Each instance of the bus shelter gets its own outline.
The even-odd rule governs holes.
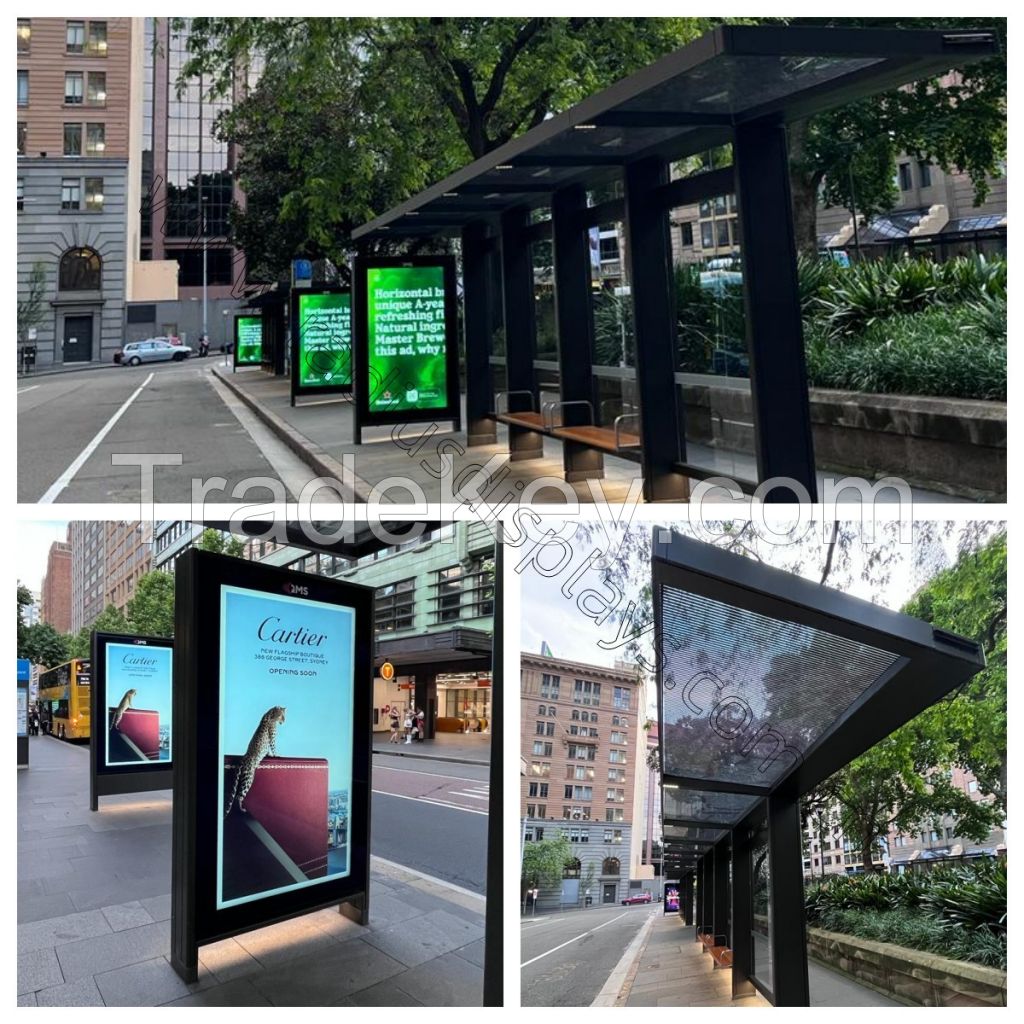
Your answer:
[[[542,123],[352,232],[358,246],[414,243],[425,252],[433,240],[459,239],[463,266],[467,438],[470,446],[496,443],[496,423],[507,425],[511,460],[541,459],[545,438],[561,441],[566,482],[602,477],[606,455],[640,464],[646,500],[685,500],[690,480],[727,476],[748,492],[772,479],[765,500],[817,499],[817,489],[789,179],[787,123],[993,55],[998,42],[993,31],[936,31],[802,27],[723,26]],[[690,203],[709,208],[710,224],[731,247],[730,258],[700,277],[700,287],[724,294],[741,288],[743,302],[706,325],[677,324],[671,212]],[[615,237],[626,257],[615,274],[606,273],[600,256],[606,238]],[[706,171],[691,157],[731,151],[731,163]],[[756,456],[745,462],[727,454],[739,435]]]
[[[972,640],[706,544],[672,534],[665,540],[659,527],[654,534],[652,567],[666,877],[681,880],[681,915],[722,966],[731,966],[734,998],[756,989],[776,1005],[809,1006],[803,892],[800,797],[892,732],[972,678],[986,664],[980,645]]]

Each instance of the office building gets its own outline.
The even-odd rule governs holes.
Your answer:
[[[50,625],[59,633],[68,633],[71,628],[71,545],[69,540],[52,542],[48,553],[46,572],[42,580],[40,600],[40,621]]]
[[[72,580],[72,601],[71,632],[77,632],[84,627],[92,624],[104,609],[106,598],[106,533],[107,525],[104,521],[90,520],[74,520],[68,525],[71,548]]]
[[[113,521],[105,523],[106,569],[105,602],[124,612],[135,593],[135,588],[140,578],[152,570],[152,529],[148,524],[136,521]]]

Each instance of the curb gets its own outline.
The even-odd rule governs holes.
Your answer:
[[[90,363],[79,366],[67,367],[59,369],[36,370],[27,374],[19,373],[16,378],[19,384],[26,383],[35,378],[61,375],[86,371],[109,370],[121,369],[120,364],[108,363]]]
[[[489,767],[491,761],[463,757],[438,755],[395,751],[374,747],[371,754],[388,756],[405,757],[429,761],[435,761]]]
[[[354,474],[348,474],[342,464],[317,444],[274,413],[264,407],[227,376],[213,366],[210,371],[297,456],[313,470],[316,475],[336,481],[352,493],[352,500],[364,504],[368,503],[370,486]],[[351,485],[344,484],[347,475],[353,481]]]
[[[619,962],[613,970],[598,995],[590,1005],[594,1007],[605,1007],[624,1006],[632,986],[641,958],[658,915],[652,913],[628,946]]]

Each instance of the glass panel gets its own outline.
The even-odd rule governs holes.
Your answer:
[[[773,959],[771,917],[772,910],[767,817],[766,813],[750,838],[751,852],[750,856],[752,915],[752,974],[770,993],[773,989]]]
[[[748,813],[758,801],[758,797],[739,794],[714,792],[690,789],[667,782],[663,784],[663,812],[666,820],[704,821],[725,824],[734,823]]]
[[[558,349],[557,328],[555,304],[552,244],[550,238],[531,242],[531,257],[534,281],[534,310],[536,341],[534,368],[536,385],[540,394],[541,410],[546,402],[559,399]],[[550,218],[542,216],[545,211],[535,210],[533,220],[537,222]]]

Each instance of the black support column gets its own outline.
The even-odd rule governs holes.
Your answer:
[[[491,281],[490,262],[494,257],[488,242],[485,224],[478,222],[467,225],[462,231],[466,392],[466,419],[467,443],[469,447],[496,443],[496,424],[490,415],[494,410],[489,359],[491,324]]]
[[[732,935],[731,946],[733,953],[732,978],[732,998],[753,994],[755,990],[750,978],[753,968],[753,953],[752,918],[753,914],[751,876],[751,853],[750,830],[746,826],[740,831],[733,831],[732,862]]]
[[[496,583],[493,613],[492,652],[491,737],[490,749],[486,876],[487,891],[493,894],[501,893],[504,882],[503,861],[503,809],[502,788],[504,761],[504,636],[503,603],[505,562],[503,528],[499,527],[498,542],[495,546],[495,577]],[[487,899],[485,907],[484,968],[483,1006],[503,1006],[503,922],[504,900],[500,898]]]
[[[560,397],[563,402],[588,401],[594,413],[593,420],[583,406],[571,405],[561,410],[562,422],[568,426],[597,423],[597,401],[593,371],[594,331],[591,304],[591,267],[588,235],[580,221],[586,209],[586,191],[582,185],[573,185],[554,192],[551,203],[555,304],[559,361]],[[563,441],[563,457],[566,482],[570,482],[603,477],[603,455],[597,450],[569,441]]]
[[[432,739],[435,734],[435,725],[437,694],[436,673],[432,672],[428,673],[417,671],[415,675],[414,694],[414,705],[416,709],[424,711],[424,739]]]
[[[644,496],[647,501],[685,500],[690,496],[687,478],[673,467],[686,458],[679,424],[685,420],[675,381],[675,308],[668,212],[657,198],[657,189],[668,182],[668,163],[652,157],[625,166],[626,245],[634,314],[637,385],[644,480]]]
[[[759,482],[774,478],[789,478],[804,486],[811,501],[818,500],[808,393],[789,176],[788,151],[784,124],[775,120],[750,122],[736,126],[734,137],[734,162],[741,231],[747,341]],[[780,485],[764,496],[766,501],[794,502],[794,491]]]
[[[507,411],[516,412],[532,409],[539,412],[534,370],[535,348],[534,280],[530,243],[526,230],[529,224],[529,209],[518,207],[501,214],[501,256],[503,279],[503,309],[504,313],[507,392],[528,392],[533,396],[532,404],[524,394],[509,394]],[[543,458],[543,435],[527,428],[508,425],[511,462]]]
[[[715,944],[721,942],[727,947],[731,945],[729,917],[730,890],[729,877],[730,858],[729,841],[727,836],[718,842],[713,849],[714,873],[714,926]]]
[[[804,907],[803,858],[798,797],[793,793],[779,793],[768,797],[769,865],[771,910],[770,914],[773,964],[772,983],[773,1002],[777,1006],[810,1006]]]
[[[680,886],[680,915],[683,919],[685,926],[692,926],[694,923],[694,873],[688,872],[681,881]]]

